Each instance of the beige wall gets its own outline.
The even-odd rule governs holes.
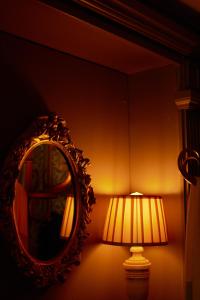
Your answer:
[[[1,256],[1,262],[4,266],[5,272],[0,281],[0,286],[4,299],[8,299],[77,300],[91,299],[100,300],[127,300],[122,262],[129,256],[129,250],[125,247],[110,246],[101,244],[101,234],[110,193],[129,193],[130,189],[147,193],[162,194],[165,202],[169,232],[169,246],[164,247],[146,248],[146,256],[152,261],[152,271],[150,285],[150,300],[181,300],[183,221],[183,211],[180,193],[181,189],[180,177],[177,170],[176,161],[179,149],[178,113],[174,104],[174,93],[176,85],[175,67],[170,67],[135,75],[129,78],[122,74],[33,44],[1,34],[0,64],[1,62],[0,77],[2,88],[0,95],[3,103],[1,124],[0,128],[2,136],[1,146],[4,154],[11,143],[35,116],[49,110],[61,113],[69,125],[74,143],[90,158],[92,164],[88,171],[92,176],[92,181],[97,200],[91,216],[92,222],[88,227],[91,236],[87,241],[82,256],[82,261],[80,267],[74,267],[68,279],[64,284],[54,286],[44,292],[31,291],[23,287],[22,280],[13,270],[12,263]],[[130,130],[131,142],[129,145],[129,119],[128,100],[130,100]]]
[[[140,192],[145,194],[154,194],[163,196],[164,203],[168,228],[169,245],[164,247],[146,247],[146,255],[152,263],[152,271],[150,283],[150,300],[171,299],[182,299],[183,255],[183,239],[184,229],[182,192],[182,181],[177,166],[177,158],[181,147],[180,136],[179,119],[178,112],[174,103],[176,88],[176,66],[163,67],[165,68],[145,72],[134,75],[129,80],[130,84],[131,138],[131,190]]]

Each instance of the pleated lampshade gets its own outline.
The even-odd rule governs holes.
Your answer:
[[[122,196],[112,197],[110,201],[104,228],[103,235],[103,242],[110,244],[116,244],[121,245],[125,244],[134,246],[135,245],[166,245],[168,242],[166,224],[164,211],[162,198],[158,196],[149,196],[142,195],[138,196]]]

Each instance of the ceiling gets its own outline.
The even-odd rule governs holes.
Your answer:
[[[0,30],[39,44],[80,58],[127,74],[131,74],[153,68],[165,66],[174,62],[153,52],[111,33],[99,28],[62,11],[52,7],[42,2],[35,0],[20,0],[16,1],[10,0],[5,1],[0,1]],[[194,9],[200,11],[200,0],[179,0]]]
[[[144,48],[115,35],[79,19],[39,1],[33,0],[20,0],[16,1],[10,0],[5,1],[0,1],[0,30],[4,31],[37,43],[80,58],[98,64],[114,69],[127,74],[130,74],[153,68],[165,66],[172,63],[172,61]]]

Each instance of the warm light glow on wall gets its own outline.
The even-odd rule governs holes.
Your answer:
[[[177,166],[173,166],[171,170],[175,170],[172,174],[168,173],[169,177],[164,178],[164,174],[163,176],[157,175],[151,171],[152,170],[145,172],[139,171],[133,177],[134,185],[133,183],[133,188],[137,188],[138,190],[142,190],[144,194],[148,193],[155,194],[167,194],[165,195],[172,194],[178,194],[181,189],[181,178],[175,168]]]
[[[112,180],[112,176],[111,178],[106,178],[106,174],[105,176],[98,174],[99,178],[99,181],[97,176],[97,179],[96,176],[96,172],[93,176],[93,172],[91,172],[93,186],[96,194],[111,195],[114,193],[114,188]]]
[[[90,172],[92,179],[92,184],[94,188],[96,194],[110,195],[117,194],[126,194],[129,189],[129,183],[128,185],[129,180],[126,176],[116,181],[113,180],[113,176],[114,175],[110,174],[110,178],[105,174],[99,174],[98,171],[96,176],[96,173]],[[116,184],[119,183],[118,185]]]

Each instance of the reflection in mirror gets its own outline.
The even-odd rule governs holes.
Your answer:
[[[42,261],[46,261],[55,258],[62,251],[69,241],[72,232],[74,221],[75,197],[74,188],[73,175],[66,157],[60,149],[53,144],[49,143],[40,143],[37,147],[33,148],[25,158],[20,168],[19,174],[15,184],[14,215],[19,237],[23,246],[32,257]]]
[[[79,265],[81,252],[88,234],[87,225],[90,221],[90,215],[95,199],[90,176],[87,171],[90,160],[84,157],[83,152],[73,144],[66,122],[62,117],[54,113],[44,116],[39,116],[18,139],[8,154],[0,174],[0,197],[1,201],[0,210],[0,231],[6,242],[11,255],[15,261],[20,271],[35,287],[40,288],[46,287],[58,282],[63,282],[70,271],[73,265]]]

